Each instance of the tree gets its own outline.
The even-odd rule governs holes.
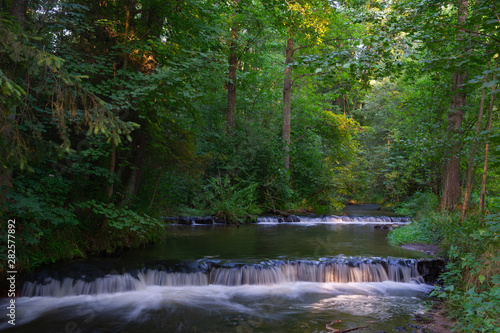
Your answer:
[[[396,3],[394,7],[394,15],[389,15],[388,20],[389,31],[396,34],[404,32],[404,40],[411,46],[409,55],[424,66],[423,70],[438,73],[452,82],[447,94],[450,101],[447,124],[447,139],[448,145],[443,172],[443,186],[441,194],[441,208],[449,210],[456,209],[459,204],[462,193],[461,183],[462,175],[462,161],[465,154],[471,152],[469,144],[475,140],[468,140],[470,122],[478,121],[479,99],[482,81],[485,75],[485,62],[497,52],[494,45],[498,45],[495,26],[499,23],[494,13],[494,4],[484,1],[473,2],[459,1],[446,6],[432,1],[426,6],[410,0]],[[471,183],[466,182],[469,189]],[[466,195],[470,194],[468,189]]]
[[[240,0],[233,0],[234,6],[232,17],[233,17],[229,47],[228,69],[227,98],[227,122],[228,132],[230,133],[234,130],[235,122],[236,94],[237,69],[238,61],[237,49],[238,41],[238,35],[239,25],[237,21],[238,9],[239,4]]]
[[[462,69],[458,69],[453,73],[452,84],[452,99],[450,105],[450,111],[448,117],[448,139],[453,142],[449,155],[445,162],[443,178],[443,191],[441,203],[441,208],[451,210],[456,208],[460,201],[461,197],[460,174],[460,149],[461,143],[457,138],[461,129],[466,105],[466,97],[465,84],[468,78],[468,74],[467,70]],[[468,0],[460,0],[458,8],[458,18],[457,22],[459,26],[464,26],[467,16]],[[462,29],[457,39],[462,40],[464,36],[464,32]]]
[[[334,9],[328,1],[319,0],[305,1],[297,1],[293,0],[285,4],[278,2],[262,3],[271,14],[275,22],[274,24],[283,29],[283,34],[286,40],[284,51],[285,56],[284,69],[283,92],[282,132],[283,150],[283,165],[285,170],[289,170],[290,166],[291,125],[291,121],[293,78],[292,71],[294,66],[298,63],[294,60],[294,56],[298,50],[317,47],[322,44],[322,38],[327,34],[328,30],[329,21],[335,14]]]
[[[488,165],[489,151],[489,142],[488,142],[490,134],[492,127],[492,116],[494,105],[495,96],[494,94],[496,86],[494,83],[491,87],[491,93],[489,107],[488,118],[486,128],[487,135],[486,140],[484,156],[484,162],[482,178],[480,196],[479,207],[481,212],[484,211],[485,205],[486,186]],[[496,82],[496,73],[494,73],[492,82]],[[498,61],[496,58],[494,68],[496,71]]]
[[[284,146],[283,166],[287,171],[290,167],[290,157],[291,133],[291,109],[292,81],[292,68],[294,49],[294,42],[292,38],[288,38],[286,43],[285,52],[285,69],[284,73],[283,94],[283,110],[282,133],[282,139]]]

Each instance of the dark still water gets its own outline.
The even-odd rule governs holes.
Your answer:
[[[139,251],[124,254],[124,259],[134,261],[157,259],[189,259],[212,258],[244,260],[255,260],[284,258],[289,259],[315,259],[343,255],[348,256],[385,257],[389,256],[411,258],[421,258],[426,255],[416,252],[392,247],[386,242],[387,231],[375,229],[373,225],[345,224],[338,223],[318,224],[284,223],[280,224],[266,224],[244,225],[239,227],[209,226],[179,226],[171,229],[175,236],[167,242],[143,251]]]
[[[342,320],[332,328],[343,329],[367,326],[358,332],[391,332],[397,327],[405,326],[407,333],[416,330],[407,324],[416,324],[411,315],[424,309],[423,302],[432,286],[420,283],[415,259],[425,257],[419,253],[390,247],[386,241],[387,231],[373,229],[373,225],[331,223],[325,224],[290,223],[280,224],[247,225],[238,227],[206,226],[183,226],[171,227],[172,235],[165,242],[143,250],[124,252],[120,258],[100,258],[53,265],[27,278],[16,301],[16,327],[11,327],[3,319],[0,323],[0,330],[8,332],[315,332],[326,332],[326,325],[335,320]],[[6,308],[8,300],[2,298],[0,306]]]

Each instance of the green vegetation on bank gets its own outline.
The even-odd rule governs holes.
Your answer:
[[[446,217],[449,213],[438,211],[439,201],[435,194],[418,192],[406,201],[398,205],[395,211],[399,214],[411,217],[413,222],[405,227],[397,228],[391,231],[388,236],[389,243],[394,246],[398,246],[409,243],[428,244],[439,244],[443,239],[444,235],[442,229],[447,219]]]
[[[439,244],[442,252],[449,261],[444,272],[441,276],[442,285],[435,290],[432,295],[445,302],[450,316],[456,321],[456,330],[460,332],[500,332],[500,212],[499,207],[493,206],[491,211],[487,215],[481,214],[471,214],[464,218],[458,213],[443,212],[439,210],[438,202],[432,194],[420,193],[407,202],[401,205],[401,212],[410,212],[415,219],[410,225],[392,230],[388,237],[390,243],[396,246],[408,243]]]

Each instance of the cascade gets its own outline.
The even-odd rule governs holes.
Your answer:
[[[265,216],[257,218],[257,223],[264,224],[291,223],[350,223],[363,224],[378,223],[382,224],[387,223],[406,223],[410,222],[410,218],[398,216],[399,217],[379,216],[348,216],[324,215],[315,217],[307,216],[299,216],[291,215],[287,217],[273,216]]]
[[[320,261],[283,261],[275,260],[258,264],[242,264],[222,265],[218,262],[208,261],[200,261],[197,268],[190,272],[173,272],[172,270],[144,269],[136,273],[108,274],[90,281],[82,279],[68,277],[60,279],[48,276],[42,281],[28,281],[23,284],[21,295],[29,297],[38,296],[45,296],[60,297],[72,295],[92,295],[139,290],[143,290],[149,286],[166,286],[170,287],[220,285],[229,286],[254,285],[270,285],[303,281],[308,282],[330,282],[339,283],[362,282],[377,282],[390,281],[407,283],[420,276],[417,269],[418,261],[413,259],[349,258]]]

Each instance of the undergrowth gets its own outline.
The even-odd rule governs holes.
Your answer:
[[[12,205],[8,206],[10,209],[0,214],[2,218],[0,228],[7,230],[7,220],[15,220],[15,269],[20,273],[29,272],[43,265],[93,255],[109,255],[125,249],[137,248],[161,240],[166,233],[163,223],[158,219],[152,218],[143,214],[139,214],[127,208],[118,207],[111,203],[105,203],[92,200],[80,203],[74,206],[65,208],[70,219],[62,220],[57,215],[45,214],[43,210],[36,210],[32,204],[26,207],[22,206],[23,201],[19,201],[16,206]],[[0,278],[5,281],[7,257],[6,245],[6,238],[0,241]],[[0,289],[4,285],[0,282]]]
[[[473,213],[464,218],[457,212],[443,212],[438,210],[437,203],[429,194],[418,194],[405,205],[400,206],[400,212],[405,211],[413,217],[413,222],[407,226],[392,230],[388,237],[390,243],[395,246],[407,243],[425,243],[438,244],[447,254],[448,261],[445,271],[441,276],[442,286],[437,287],[431,295],[443,300],[449,311],[449,315],[457,322],[451,331],[464,332],[500,332],[500,213],[496,211],[488,215]]]
[[[462,221],[455,219],[450,225],[443,227],[446,231],[446,237],[442,244],[448,249],[449,262],[446,267],[446,272],[442,274],[442,280],[445,287],[436,291],[432,294],[443,299],[450,310],[450,315],[457,320],[456,330],[467,332],[500,332],[500,218],[500,214],[491,214],[484,217],[479,215],[471,216]]]

